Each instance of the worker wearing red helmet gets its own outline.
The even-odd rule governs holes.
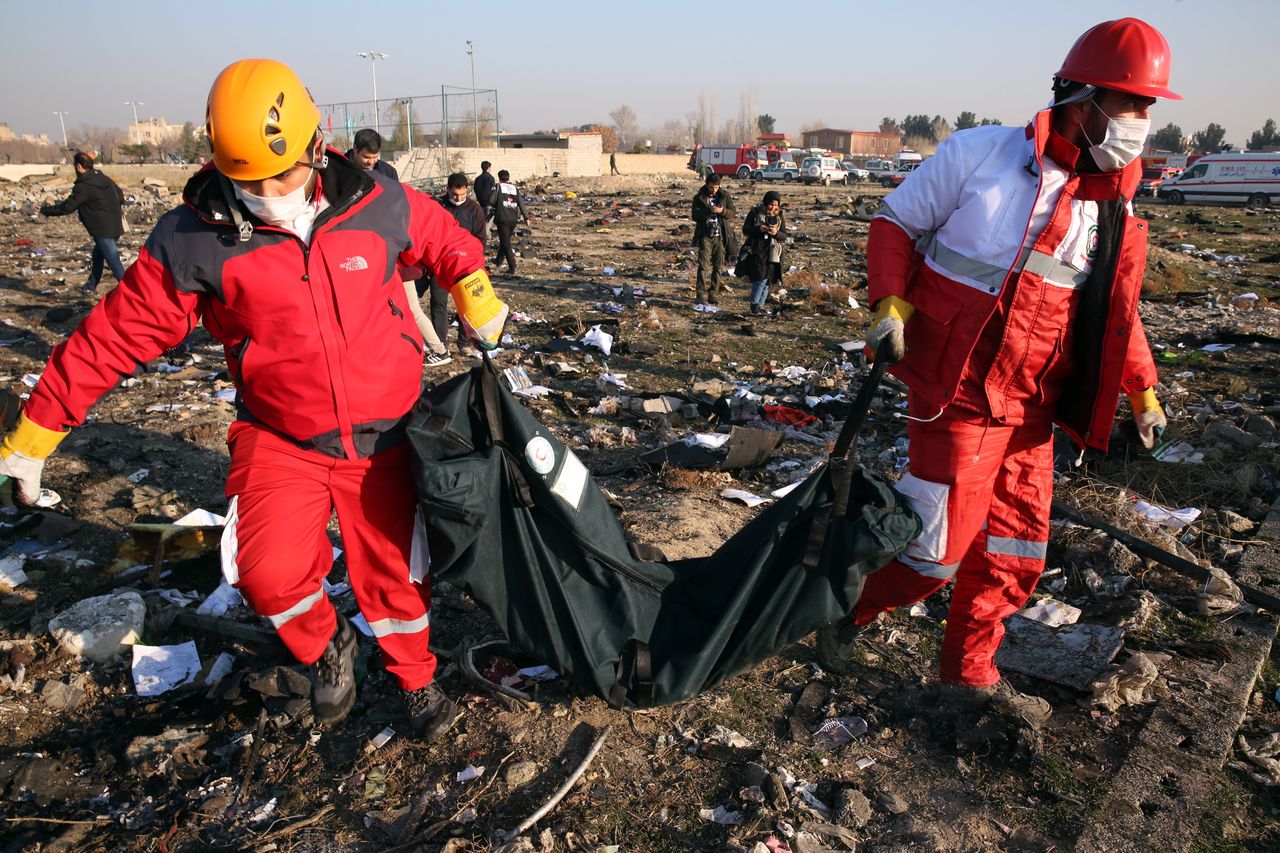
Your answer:
[[[415,560],[415,493],[404,426],[422,386],[423,346],[398,273],[402,267],[426,268],[452,291],[464,325],[479,346],[494,347],[508,311],[489,286],[482,246],[431,198],[361,168],[325,146],[318,110],[305,86],[287,66],[273,60],[249,59],[230,64],[214,81],[207,101],[207,128],[214,160],[187,183],[182,205],[163,215],[123,280],[53,352],[16,428],[0,444],[0,474],[16,480],[21,502],[37,501],[44,460],[95,401],[143,364],[182,342],[200,320],[224,348],[239,411],[227,434],[231,458],[227,486],[229,504],[222,546],[223,574],[254,610],[272,622],[285,646],[304,664],[315,664],[312,702],[317,723],[334,725],[346,717],[355,702],[356,637],[351,624],[337,612],[321,586],[334,560],[326,529],[337,513],[355,598],[390,672],[402,688],[412,727],[429,738],[451,725],[456,706],[433,682],[436,661],[428,646],[430,589],[422,560]]]
[[[941,659],[944,705],[959,711],[991,705],[1035,725],[1049,718],[1049,703],[1017,692],[1001,678],[993,660],[1003,634],[1002,620],[1027,602],[1045,565],[1052,493],[1052,429],[1055,424],[1081,446],[1106,449],[1120,392],[1127,394],[1142,442],[1150,448],[1166,422],[1154,392],[1157,376],[1137,307],[1146,254],[1147,226],[1130,208],[1142,170],[1139,157],[1149,129],[1148,110],[1158,98],[1180,98],[1169,89],[1170,50],[1162,34],[1142,20],[1127,18],[1098,24],[1078,38],[1053,80],[1053,101],[1024,128],[981,127],[954,133],[886,201],[871,226],[868,248],[869,296],[875,311],[867,347],[908,385],[910,465],[897,487],[923,520],[923,532],[897,560],[870,576],[852,615],[818,633],[818,651],[824,664],[837,671],[847,666],[858,632],[882,612],[920,600],[954,579]]]

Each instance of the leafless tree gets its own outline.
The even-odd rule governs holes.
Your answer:
[[[637,117],[633,109],[628,104],[623,104],[608,114],[617,130],[619,138],[619,147],[628,148],[636,144],[637,131],[638,127]]]

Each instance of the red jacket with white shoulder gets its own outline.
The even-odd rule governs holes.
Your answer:
[[[483,247],[430,197],[358,168],[331,149],[319,185],[330,205],[316,216],[308,244],[288,231],[262,223],[238,204],[228,181],[209,165],[187,182],[183,205],[163,215],[124,279],[53,352],[25,411],[31,421],[59,432],[81,424],[90,406],[136,368],[182,342],[200,320],[224,346],[229,371],[238,391],[239,417],[261,424],[307,448],[338,458],[364,458],[401,440],[403,420],[420,393],[423,343],[409,308],[398,268],[416,266],[428,269],[448,287],[484,266]]]
[[[953,133],[884,203],[872,226],[868,247],[869,297],[872,304],[894,295],[915,307],[906,324],[907,357],[891,370],[908,385],[925,416],[941,411],[966,393],[997,419],[1049,416],[1081,445],[1106,449],[1120,391],[1132,393],[1155,385],[1158,377],[1137,309],[1146,256],[1147,222],[1134,216],[1129,205],[1142,170],[1140,160],[1113,173],[1075,173],[1078,149],[1050,130],[1050,110],[1043,110],[1026,129],[992,126]],[[1060,396],[1037,411],[1037,384],[1056,369],[1060,354],[1057,348],[1069,349]],[[1048,309],[1070,318],[1056,329],[1038,314]]]

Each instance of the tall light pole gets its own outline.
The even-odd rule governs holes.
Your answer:
[[[473,44],[471,40],[466,40],[468,57],[470,61],[471,79],[471,86],[473,98],[473,113],[474,133],[475,139],[474,144],[477,148],[481,147],[479,134],[478,121],[477,92],[476,94]]]
[[[59,117],[64,143],[64,149],[69,148],[68,144],[67,135],[65,127],[65,115],[68,114],[64,111],[53,111],[53,113]]]
[[[135,137],[135,144],[141,144],[141,136],[137,113],[137,106],[144,106],[144,102],[130,101],[126,101],[123,105],[131,106],[133,110]]]
[[[365,52],[358,52],[357,56],[363,59],[368,59],[371,63],[373,83],[374,119],[374,129],[377,130],[379,119],[379,110],[377,89],[376,66],[376,61],[389,59],[389,55],[383,52],[371,51]]]
[[[412,130],[412,98],[402,98],[398,102],[406,106],[406,113],[407,143],[410,151],[413,149]]]

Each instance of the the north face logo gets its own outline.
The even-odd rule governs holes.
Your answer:
[[[340,268],[348,272],[354,272],[369,269],[368,263],[364,257],[358,255],[350,257],[340,264]]]

